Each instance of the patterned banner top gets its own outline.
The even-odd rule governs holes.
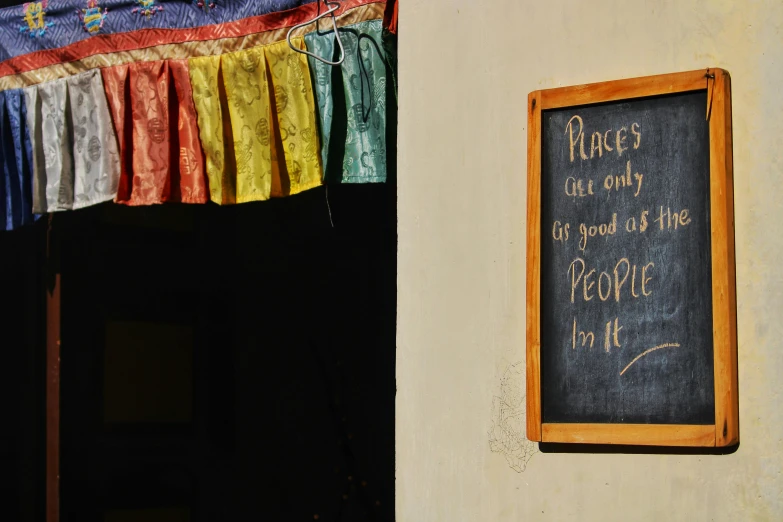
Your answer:
[[[316,0],[39,0],[12,7],[0,9],[0,61],[40,50],[63,47],[98,34],[113,34],[152,28],[166,29],[191,28],[234,21],[249,17],[292,9]]]

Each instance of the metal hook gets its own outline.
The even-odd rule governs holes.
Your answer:
[[[324,4],[330,8],[325,12],[317,16],[313,19],[307,22],[294,26],[288,31],[287,38],[288,45],[293,51],[310,56],[328,65],[333,66],[341,65],[345,58],[345,50],[339,34],[334,13],[341,8],[341,3],[336,0],[324,0]],[[331,16],[334,31],[340,50],[340,57],[338,61],[332,62],[325,59],[311,52],[294,47],[291,41],[292,33],[296,30],[315,22],[327,16]]]

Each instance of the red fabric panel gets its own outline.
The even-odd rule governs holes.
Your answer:
[[[185,29],[145,29],[129,32],[104,35],[97,35],[61,48],[43,50],[12,58],[0,63],[0,77],[26,72],[58,63],[76,61],[95,54],[112,53],[167,44],[238,37],[296,25],[310,20],[316,16],[319,3],[310,3],[291,10],[263,15],[225,23]],[[346,10],[366,4],[381,3],[376,0],[343,0],[340,14]]]
[[[207,203],[208,195],[203,152],[198,138],[197,117],[192,97],[187,60],[144,62],[102,69],[107,97],[118,137],[122,162],[120,184],[116,202],[131,205],[149,205],[172,201],[187,203]]]
[[[168,66],[162,61],[131,64],[129,78],[130,83],[132,119],[133,188],[129,205],[149,205],[169,200],[170,193],[171,155],[168,94],[169,88]]]
[[[118,191],[115,201],[120,202],[126,202],[130,200],[132,184],[132,156],[128,149],[132,142],[132,136],[130,132],[131,108],[129,101],[130,97],[128,74],[129,65],[122,65],[110,68],[105,68],[101,71],[109,107],[118,141],[121,160],[121,172]]]
[[[187,203],[206,203],[208,199],[204,154],[200,143],[196,109],[193,100],[187,60],[169,60],[168,64],[175,89],[177,117],[177,147],[179,160],[178,165],[178,176],[172,177],[172,200]]]
[[[397,34],[398,14],[398,0],[388,0],[386,6],[384,14],[384,25],[392,34]]]

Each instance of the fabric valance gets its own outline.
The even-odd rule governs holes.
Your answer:
[[[0,200],[7,230],[32,222],[39,214],[76,209],[107,201],[128,205],[149,205],[169,202],[234,204],[292,195],[326,183],[375,183],[387,180],[389,124],[396,120],[395,37],[383,28],[384,1],[345,0],[337,20],[346,55],[344,63],[335,69],[291,49],[285,39],[289,27],[312,19],[319,11],[313,2],[218,0],[194,11],[190,2],[158,2],[161,9],[139,16],[131,5],[114,2],[103,24],[81,27],[89,35],[76,35],[57,6],[77,6],[73,0],[42,3],[32,20],[39,31],[2,41],[0,52],[0,136],[3,167]],[[331,60],[337,51],[334,34],[323,21],[298,30],[292,44]],[[7,14],[18,7],[0,10],[0,34],[7,35],[15,22]],[[166,26],[172,12],[183,14]],[[94,9],[105,2],[86,0]]]

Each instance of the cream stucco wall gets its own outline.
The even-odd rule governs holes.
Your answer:
[[[783,520],[783,240],[783,153],[783,2],[728,0],[557,0],[537,2],[518,0],[400,0],[399,224],[397,406],[397,519],[402,522],[436,521],[633,520]],[[731,71],[733,95],[741,445],[735,453],[722,456],[535,453],[523,472],[513,471],[502,454],[492,452],[489,443],[494,397],[501,394],[501,380],[509,367],[524,361],[525,317],[526,95],[535,89],[710,67],[721,67]]]

